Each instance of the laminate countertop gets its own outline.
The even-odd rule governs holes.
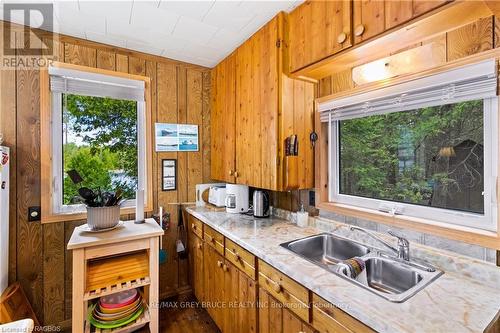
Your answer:
[[[200,220],[315,293],[366,325],[381,333],[408,332],[483,332],[496,317],[500,309],[500,269],[492,265],[461,257],[454,258],[446,251],[430,250],[422,245],[412,244],[412,251],[423,251],[418,248],[424,247],[426,251],[434,251],[433,255],[457,270],[438,267],[446,272],[411,298],[402,303],[393,303],[321,268],[279,246],[279,244],[325,231],[312,227],[300,228],[289,221],[277,218],[259,219],[244,215],[216,211],[202,207],[187,208],[187,212]],[[335,222],[338,226],[329,231],[344,237],[349,226]]]

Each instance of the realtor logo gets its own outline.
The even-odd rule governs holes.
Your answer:
[[[21,54],[24,56],[41,56],[43,52],[46,55],[51,55],[52,48],[44,44],[42,37],[43,31],[45,31],[45,35],[53,30],[54,21],[53,16],[53,3],[7,3],[2,5],[4,14],[3,20],[7,22],[14,22],[24,26],[21,28],[15,28],[10,24],[5,24],[4,35],[4,51],[3,49],[4,56],[14,56],[22,50]]]

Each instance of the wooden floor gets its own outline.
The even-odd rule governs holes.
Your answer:
[[[192,307],[180,308],[180,302],[184,302],[183,304],[187,304],[186,302],[195,302],[196,300],[191,294],[186,296],[181,296],[166,300],[162,304],[159,317],[160,319],[160,333],[220,333],[220,331],[214,322],[206,311],[200,307]]]

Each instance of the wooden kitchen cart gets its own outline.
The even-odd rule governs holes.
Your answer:
[[[141,316],[134,321],[123,327],[112,330],[102,330],[96,329],[96,332],[113,332],[120,333],[133,331],[148,324],[150,332],[154,333],[158,332],[159,252],[159,238],[164,233],[161,227],[152,219],[146,219],[145,224],[135,224],[131,221],[124,222],[123,225],[111,231],[100,233],[91,233],[83,232],[80,226],[75,229],[66,247],[73,252],[72,313],[72,332],[91,332],[91,326],[87,319],[88,306],[100,297],[122,291],[135,288],[140,289],[147,306]]]

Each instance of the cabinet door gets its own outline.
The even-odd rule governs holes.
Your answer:
[[[207,310],[210,315],[219,328],[223,330],[224,324],[224,309],[222,305],[224,301],[224,273],[223,269],[224,259],[213,247],[207,244],[204,244],[204,291],[205,301],[209,302],[210,306],[208,306]]]
[[[235,97],[236,82],[235,77],[236,73],[235,60],[236,56],[232,54],[221,62],[212,72],[212,87],[211,140],[211,177],[214,179],[227,182],[234,182],[236,137],[235,119],[236,115],[236,102]]]
[[[338,1],[307,1],[289,14],[289,55],[290,71],[293,72],[314,63],[338,52],[352,45],[351,22],[352,1],[348,0],[342,0]]]
[[[204,279],[203,266],[204,266],[203,257],[203,241],[195,236],[194,245],[191,254],[192,259],[193,257],[193,287],[194,293],[197,299],[201,301],[205,301],[204,294],[204,287],[203,283]]]
[[[278,68],[279,61],[278,54],[278,17],[275,17],[242,45],[237,50],[236,102],[237,106],[236,126],[237,130],[236,157],[237,183],[258,187],[272,188],[263,183],[263,179],[269,183],[277,183],[277,168],[278,104],[279,85]]]
[[[354,1],[353,6],[354,4],[353,10],[354,42],[359,43],[385,31],[385,18],[384,9],[385,5],[383,0],[361,0],[359,1]]]
[[[299,318],[288,309],[283,306],[280,302],[263,289],[259,287],[259,333],[311,333],[316,332],[310,325]]]
[[[228,333],[236,332],[241,333],[253,333],[257,332],[257,291],[256,282],[250,278],[236,267],[230,261],[226,260],[224,268],[225,275],[224,277],[225,299],[226,303],[225,312],[225,324],[223,332]]]
[[[279,302],[266,291],[259,287],[259,333],[283,333],[283,312]]]

